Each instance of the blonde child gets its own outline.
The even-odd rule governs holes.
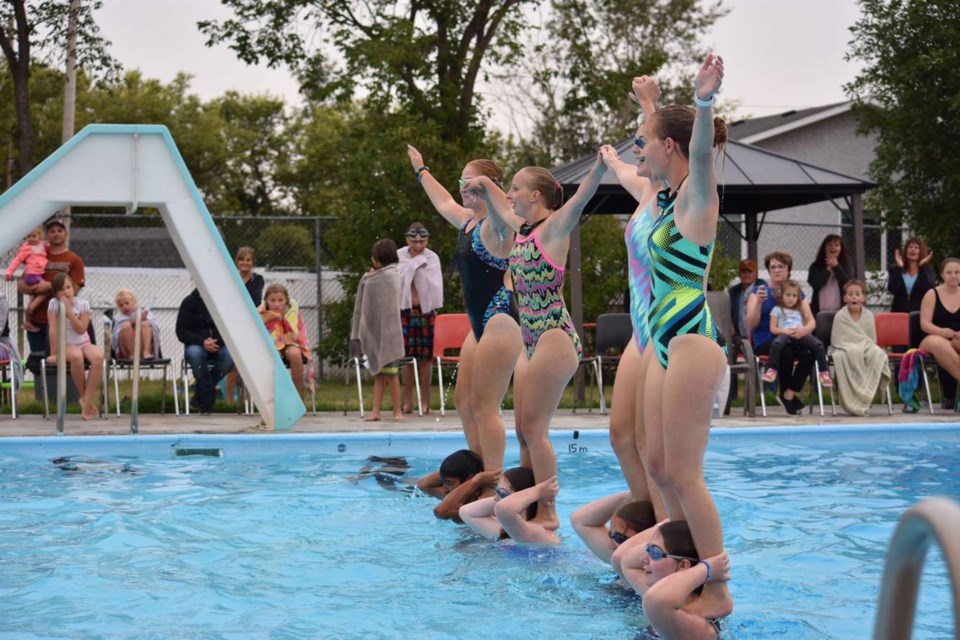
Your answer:
[[[804,318],[804,308],[801,302],[801,292],[799,283],[789,279],[784,282],[777,295],[777,306],[770,312],[770,332],[775,336],[769,351],[769,363],[779,363],[781,350],[789,344],[805,347],[813,353],[820,368],[819,376],[821,384],[826,387],[832,386],[825,347],[822,342],[812,334],[817,323],[811,314]],[[776,367],[768,367],[763,378],[764,382],[775,382],[778,374]]]
[[[99,348],[92,344],[87,333],[90,321],[90,306],[87,301],[75,296],[75,285],[66,273],[58,273],[51,282],[51,298],[48,311],[50,354],[46,361],[55,365],[59,359],[57,351],[57,321],[60,305],[64,305],[66,309],[65,339],[66,351],[63,358],[70,366],[70,374],[79,393],[83,419],[88,420],[100,416],[95,402],[104,364],[104,357]],[[89,373],[85,379],[84,360],[90,363]]]
[[[25,284],[33,286],[42,281],[48,261],[47,254],[47,244],[43,241],[44,233],[42,227],[37,227],[26,236],[26,240],[19,250],[7,269],[6,276],[7,281],[13,280],[16,268],[23,262],[24,270],[22,278]],[[48,296],[44,294],[39,294],[32,297],[27,306],[23,326],[27,331],[37,331],[37,326],[29,320],[30,314],[34,312],[38,306],[47,300]]]
[[[351,340],[359,340],[361,352],[367,357],[369,370],[375,377],[373,407],[366,421],[379,421],[382,401],[385,390],[389,386],[395,421],[403,421],[397,361],[404,357],[405,352],[400,315],[401,281],[398,270],[397,246],[392,239],[381,239],[374,245],[371,260],[374,267],[361,278],[355,302],[351,331]]]
[[[873,314],[864,307],[865,297],[865,285],[862,281],[853,279],[846,282],[843,287],[845,306],[836,313],[832,329],[831,344],[841,405],[850,415],[865,415],[872,403],[874,394],[880,386],[889,384],[891,373],[886,352],[878,346]]]
[[[275,283],[267,287],[264,296],[264,302],[259,306],[260,315],[284,362],[289,365],[294,384],[302,397],[304,389],[304,373],[306,368],[308,376],[312,383],[313,374],[310,365],[310,351],[303,318],[296,301],[290,299],[289,293],[283,284]]]
[[[137,300],[130,289],[122,288],[117,291],[115,298],[116,308],[113,319],[111,346],[118,359],[132,359],[134,354],[135,340],[135,314],[138,308]],[[145,308],[140,310],[142,315],[141,330],[141,358],[147,360],[159,357],[159,325],[153,313]]]

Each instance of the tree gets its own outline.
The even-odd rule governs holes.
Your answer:
[[[595,149],[601,141],[620,139],[635,128],[637,108],[627,97],[632,78],[639,75],[658,75],[664,103],[692,103],[692,69],[696,69],[708,51],[701,43],[703,34],[727,12],[719,2],[704,2],[697,0],[552,0],[550,9],[545,15],[543,28],[526,34],[533,41],[526,56],[516,62],[529,82],[504,84],[512,93],[505,97],[520,115],[516,131],[525,141],[519,145],[519,153],[530,164],[542,164],[546,159],[555,164],[572,160]],[[532,134],[523,135],[529,127]]]
[[[850,29],[854,35],[847,58],[861,60],[866,66],[846,90],[857,103],[862,133],[877,132],[876,159],[870,164],[870,176],[880,185],[867,196],[867,207],[884,213],[886,224],[894,226],[904,222],[925,238],[938,256],[956,255],[960,247],[960,227],[957,223],[957,213],[960,209],[960,85],[960,7],[955,0],[861,0],[862,18]]]
[[[205,21],[198,24],[210,44],[227,43],[246,63],[266,62],[269,66],[286,65],[299,75],[305,93],[315,99],[337,98],[341,102],[349,102],[361,88],[384,109],[397,103],[411,113],[419,114],[423,121],[437,122],[448,139],[468,142],[482,135],[476,127],[476,86],[487,65],[500,63],[519,53],[518,33],[522,30],[523,16],[516,9],[535,0],[413,0],[406,2],[383,0],[221,0],[234,10],[235,17],[224,21]],[[312,26],[313,34],[322,44],[312,50],[303,32],[304,24]]]
[[[13,83],[16,120],[17,172],[19,177],[25,175],[34,165],[34,135],[30,104],[30,76],[33,62],[38,59],[50,65],[64,58],[71,4],[68,0],[45,0],[33,3],[28,8],[26,0],[9,0],[0,7],[0,45]],[[102,5],[101,0],[84,0],[78,4],[77,25],[77,64],[91,73],[100,74],[107,77],[119,70],[119,66],[107,53],[108,42],[101,35],[92,13]]]

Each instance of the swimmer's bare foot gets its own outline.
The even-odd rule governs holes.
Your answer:
[[[732,598],[725,582],[711,582],[706,584],[700,596],[685,606],[683,610],[692,614],[706,618],[720,618],[728,616],[732,613],[734,606]]]
[[[367,415],[364,419],[364,421],[369,422],[381,421],[381,417],[379,413],[375,413],[371,412],[371,413]]]
[[[89,401],[81,400],[81,415],[84,420],[91,420],[99,417],[100,413],[95,404]]]
[[[394,412],[393,417],[393,421],[397,422],[401,422],[405,421],[405,417],[404,417],[403,413],[398,412]]]

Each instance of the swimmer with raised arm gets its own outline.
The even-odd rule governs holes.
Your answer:
[[[594,554],[605,562],[611,562],[614,552],[632,537],[656,525],[653,505],[647,501],[633,500],[630,491],[598,499],[580,508],[571,515],[571,523],[575,531]]]
[[[504,424],[499,412],[523,344],[516,322],[518,314],[513,295],[507,260],[514,243],[514,232],[499,219],[488,218],[486,201],[465,189],[466,182],[482,175],[496,184],[503,181],[503,170],[491,160],[481,159],[470,161],[462,170],[460,180],[461,204],[435,179],[417,149],[408,145],[407,152],[418,180],[437,211],[460,232],[453,258],[463,283],[463,295],[472,330],[464,342],[460,354],[454,400],[469,448],[482,458],[487,472],[502,469],[505,444]]]
[[[489,486],[495,486],[497,472],[484,472],[482,460],[472,450],[464,449],[448,455],[441,464],[439,470],[423,477],[416,483],[419,490],[442,499],[434,509],[434,515],[439,519],[448,519],[463,524],[459,514],[459,508],[480,498],[484,489]]]
[[[652,294],[648,319],[652,346],[642,356],[648,360],[644,391],[645,467],[656,482],[671,520],[686,520],[699,549],[708,557],[723,552],[723,536],[719,514],[704,480],[703,462],[710,431],[713,404],[728,366],[706,298],[706,283],[719,220],[719,201],[715,166],[716,148],[727,140],[723,120],[714,120],[712,108],[715,94],[720,88],[724,71],[722,58],[710,54],[695,77],[696,108],[675,105],[661,108],[642,124],[638,144],[654,178],[670,186],[658,195],[659,217],[648,239],[648,250],[651,256]],[[702,617],[722,617],[731,614],[734,605],[725,581],[708,584],[701,597],[691,604]]]
[[[607,168],[598,154],[592,168],[575,194],[564,204],[562,186],[548,170],[538,167],[526,167],[515,174],[507,194],[489,177],[479,176],[470,180],[464,188],[486,203],[489,218],[517,233],[517,238],[509,258],[520,314],[520,325],[525,349],[518,360],[514,379],[515,423],[520,449],[520,462],[533,468],[537,482],[542,483],[557,475],[556,456],[549,439],[549,426],[564,389],[576,371],[582,354],[581,343],[563,299],[563,283],[571,233],[579,223],[580,214],[595,192]],[[549,530],[556,530],[560,524],[555,509],[555,501],[552,497],[540,503],[535,522]]]
[[[493,476],[494,495],[465,505],[460,510],[460,516],[465,523],[483,536],[493,539],[513,538],[516,542],[538,544],[559,544],[559,538],[553,530],[549,530],[534,522],[540,503],[554,500],[559,487],[554,478],[535,486],[533,470],[526,467],[515,467]]]
[[[701,561],[686,521],[670,521],[659,525],[645,545],[635,547],[625,558],[622,565],[625,578],[635,590],[643,595],[643,611],[659,639],[666,640],[718,640],[720,632],[720,623],[718,619],[691,612],[691,604],[701,597],[705,585],[729,581],[729,558],[725,551]]]

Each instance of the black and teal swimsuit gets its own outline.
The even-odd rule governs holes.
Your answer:
[[[486,324],[496,313],[506,313],[519,322],[519,315],[513,292],[504,286],[504,279],[508,266],[508,259],[495,257],[484,246],[481,237],[480,229],[485,220],[481,218],[469,232],[465,230],[474,221],[472,217],[461,228],[454,254],[454,261],[461,276],[465,305],[474,335],[478,343],[482,335]]]

